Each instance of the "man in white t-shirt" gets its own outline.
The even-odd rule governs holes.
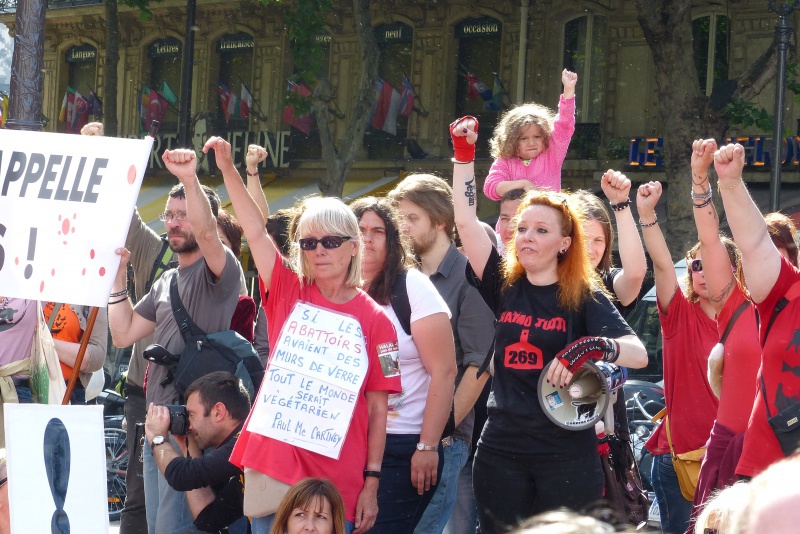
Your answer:
[[[444,456],[444,469],[434,495],[415,531],[420,534],[441,533],[453,511],[460,485],[464,485],[464,499],[471,500],[471,466],[465,466],[469,457],[475,419],[474,406],[489,378],[486,372],[479,379],[476,372],[486,357],[494,336],[494,317],[475,288],[466,281],[465,271],[467,260],[454,245],[454,221],[452,189],[443,179],[430,175],[419,174],[407,176],[388,196],[397,203],[401,216],[401,229],[411,240],[413,251],[420,261],[422,272],[429,277],[450,309],[458,371],[453,409],[441,443]],[[462,471],[467,479],[461,480]]]

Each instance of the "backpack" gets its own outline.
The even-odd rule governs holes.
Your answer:
[[[393,285],[390,299],[390,303],[405,333],[410,336],[411,310],[410,302],[407,290],[407,275],[408,271],[405,270],[398,273]]]
[[[186,390],[193,381],[214,371],[225,371],[235,374],[242,381],[252,400],[264,377],[264,368],[252,344],[235,331],[228,330],[206,334],[191,319],[185,309],[179,296],[176,275],[170,280],[170,300],[173,313],[185,342],[184,350],[182,351],[174,372],[174,386],[178,394],[183,398]]]

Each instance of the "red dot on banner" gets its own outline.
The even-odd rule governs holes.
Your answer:
[[[129,185],[133,185],[136,180],[137,171],[135,166],[131,165],[128,172],[127,178]]]
[[[72,234],[73,233],[75,233],[75,229],[73,226],[71,229]]]
[[[73,215],[73,219],[76,219],[77,215],[75,212]]]
[[[58,220],[60,221],[62,218],[61,214],[60,216],[59,214]]]
[[[101,267],[99,270],[99,274],[100,276],[104,276],[106,271],[104,267]]]
[[[90,251],[90,258],[93,259],[94,259],[95,255],[95,252],[92,248]]]
[[[69,231],[70,227],[70,223],[68,219],[66,219],[66,218],[62,220],[62,233],[66,235]]]
[[[17,256],[15,259],[15,265],[19,265],[19,259]]]
[[[54,276],[55,274],[55,269],[51,269],[51,276]]]
[[[43,292],[44,286],[44,282],[43,280],[40,284],[40,292]]]
[[[64,243],[62,244],[67,245],[67,241],[66,240],[62,242]]]
[[[86,271],[85,267],[82,271],[82,275],[84,275],[85,277]]]

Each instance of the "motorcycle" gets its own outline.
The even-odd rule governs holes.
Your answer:
[[[118,520],[125,503],[126,493],[126,481],[128,466],[127,434],[124,422],[124,409],[126,398],[120,395],[114,390],[106,389],[100,393],[96,399],[96,404],[103,406],[104,418],[104,430],[106,457],[108,506],[109,520],[114,521]]]

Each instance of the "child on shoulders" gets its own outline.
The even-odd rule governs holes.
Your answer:
[[[498,124],[490,141],[492,155],[495,160],[484,183],[484,195],[497,202],[506,192],[516,189],[530,190],[536,188],[545,188],[557,191],[561,190],[561,170],[575,127],[575,88],[578,75],[565,69],[562,74],[563,93],[560,98],[557,115],[544,106],[532,103],[519,106],[505,113]]]

